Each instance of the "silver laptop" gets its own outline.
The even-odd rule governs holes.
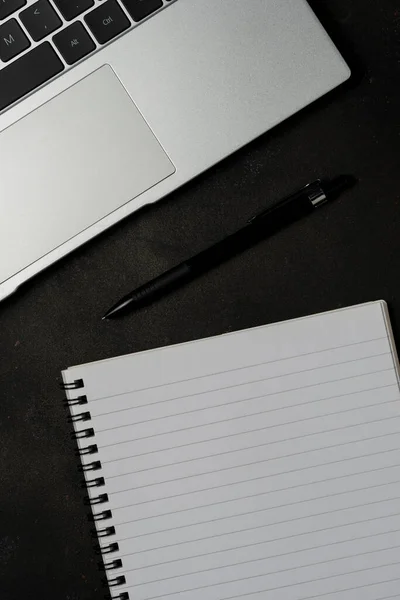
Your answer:
[[[10,294],[24,281],[141,206],[156,201],[349,78],[349,69],[305,0],[0,0],[0,299]]]

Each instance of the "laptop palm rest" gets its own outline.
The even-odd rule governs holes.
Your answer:
[[[110,66],[104,66],[13,125],[0,134],[0,282],[4,282],[10,277],[175,172],[175,168]]]

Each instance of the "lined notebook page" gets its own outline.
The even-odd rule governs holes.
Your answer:
[[[98,455],[82,457],[84,465],[100,459],[103,470],[87,474],[87,480],[101,474],[106,486],[89,490],[92,498],[107,492],[110,503],[94,507],[94,514],[111,508],[112,519],[98,522],[98,527],[115,526],[115,536],[99,540],[103,548],[115,540],[120,550],[108,557],[122,560],[124,566],[108,576],[125,575],[126,584],[114,592],[129,592],[131,600],[234,600],[300,600],[326,598],[330,600],[381,600],[400,597],[400,398],[397,363],[384,302],[374,303],[68,369],[63,374],[65,382],[83,378],[92,421],[76,424],[77,431],[93,426],[95,438],[79,441],[81,448],[93,443],[98,445]],[[71,408],[74,415],[83,412],[80,406]]]

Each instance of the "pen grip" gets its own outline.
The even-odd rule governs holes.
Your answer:
[[[190,277],[191,269],[186,263],[183,263],[173,268],[144,285],[138,288],[131,297],[131,300],[138,304],[150,302],[160,296],[176,288],[177,287]]]

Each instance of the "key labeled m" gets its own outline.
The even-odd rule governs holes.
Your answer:
[[[5,43],[7,46],[11,45],[16,42],[15,41],[15,40],[11,33],[8,37],[4,37],[3,39]]]

